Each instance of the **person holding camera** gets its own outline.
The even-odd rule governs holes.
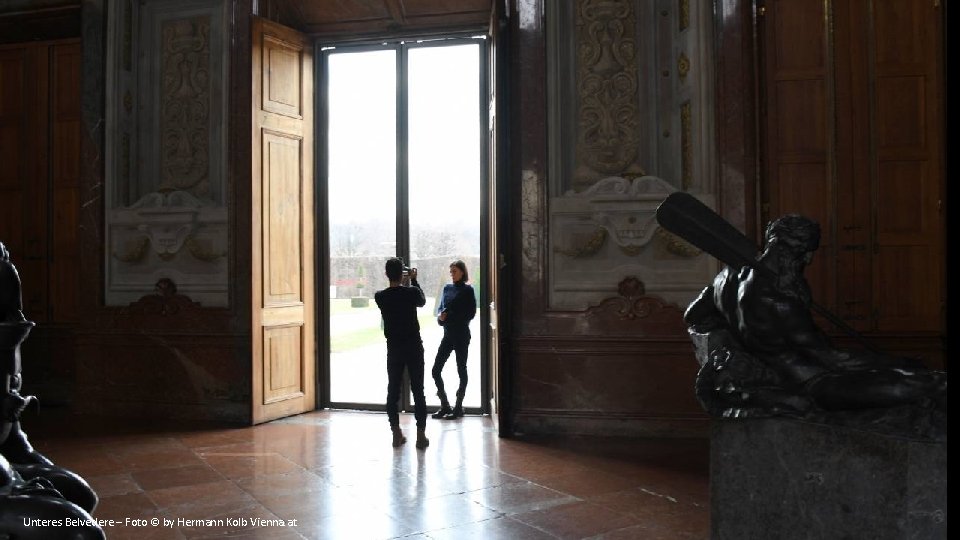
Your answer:
[[[401,393],[401,385],[404,369],[408,373],[414,397],[417,432],[416,448],[424,450],[430,443],[425,435],[426,417],[426,404],[423,385],[424,377],[424,353],[417,314],[417,308],[426,305],[425,295],[417,281],[417,268],[407,269],[399,258],[389,258],[385,265],[385,273],[390,286],[375,293],[375,301],[381,312],[384,332],[387,343],[387,365],[388,383],[386,409],[393,436],[392,447],[399,447],[407,441],[399,427],[399,412],[398,403]]]
[[[466,364],[471,336],[469,328],[470,321],[474,318],[477,308],[474,290],[468,283],[468,273],[465,263],[461,260],[456,260],[448,266],[452,283],[445,285],[438,310],[438,324],[444,327],[444,334],[438,349],[432,372],[442,406],[431,417],[438,419],[455,419],[463,416],[462,404],[468,379]],[[456,362],[459,380],[455,406],[451,409],[441,376],[442,370],[451,352],[455,352]]]

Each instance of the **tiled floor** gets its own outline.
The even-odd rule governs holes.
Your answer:
[[[159,518],[159,525],[105,527],[110,539],[257,538],[379,539],[400,537],[414,539],[513,539],[592,538],[615,539],[703,539],[709,536],[707,440],[537,439],[499,439],[488,417],[467,417],[457,421],[428,421],[430,447],[417,451],[412,416],[401,416],[409,442],[398,450],[390,447],[390,433],[384,413],[319,411],[254,427],[238,428],[193,428],[81,421],[24,419],[24,428],[36,448],[58,463],[86,477],[101,498],[94,516],[103,519]],[[223,525],[194,523],[177,525],[178,520],[223,520]]]

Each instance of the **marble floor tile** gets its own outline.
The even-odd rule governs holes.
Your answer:
[[[280,539],[532,540],[589,538],[611,540],[634,538],[696,540],[709,538],[708,441],[565,437],[500,438],[490,418],[470,415],[458,421],[428,422],[429,448],[416,450],[414,417],[401,414],[401,425],[409,442],[393,449],[385,413],[325,410],[303,414],[256,426],[241,427],[177,422],[139,422],[45,415],[44,423],[24,426],[34,445],[57,463],[82,475],[101,496],[93,517],[117,521],[105,531],[110,539],[155,540],[187,540],[213,538]],[[145,519],[135,525],[128,520]]]

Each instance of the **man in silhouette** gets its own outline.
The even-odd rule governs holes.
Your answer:
[[[376,292],[374,298],[382,314],[384,335],[387,341],[387,361],[388,387],[386,409],[393,436],[392,445],[399,448],[406,440],[400,429],[398,404],[403,374],[407,370],[414,396],[417,431],[416,447],[423,450],[430,443],[425,434],[426,416],[426,405],[424,391],[424,352],[416,309],[426,304],[424,293],[417,281],[417,271],[413,267],[406,276],[403,262],[397,258],[390,258],[385,265],[385,272],[390,286]]]

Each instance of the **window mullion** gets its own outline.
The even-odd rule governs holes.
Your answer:
[[[397,256],[402,257],[406,265],[410,263],[409,219],[409,196],[408,124],[407,57],[408,49],[405,44],[400,44],[397,49],[397,175],[397,229]]]

